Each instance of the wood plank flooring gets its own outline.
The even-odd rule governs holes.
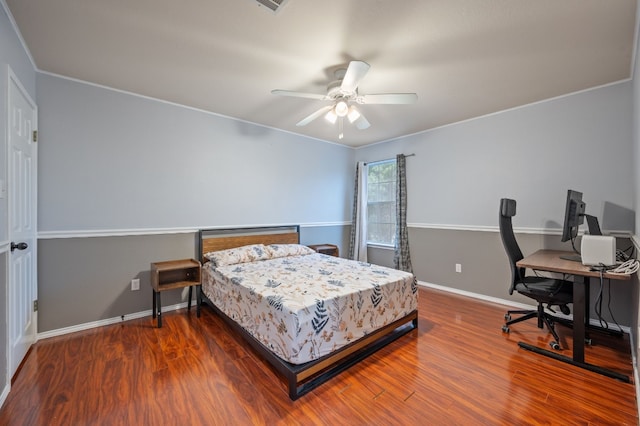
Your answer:
[[[547,348],[550,336],[531,321],[514,325],[510,334],[500,332],[506,307],[433,290],[420,288],[419,328],[294,402],[288,398],[284,380],[205,306],[200,320],[195,315],[195,309],[166,313],[162,329],[157,329],[151,317],[44,340],[34,346],[14,379],[10,394],[0,412],[0,425],[203,425],[254,424],[276,425],[341,424],[525,425],[550,424],[573,425],[638,425],[635,385],[624,383],[519,349],[518,340]],[[619,338],[594,339],[594,345],[586,348],[586,359],[633,376],[629,339]],[[558,325],[564,347],[571,347],[571,331]]]

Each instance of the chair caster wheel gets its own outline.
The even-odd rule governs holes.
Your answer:
[[[507,313],[507,314],[504,315],[504,319],[507,321],[510,321],[511,319],[511,315]]]
[[[507,325],[503,325],[505,326],[502,326],[502,331],[505,333],[509,333],[510,331],[509,327]]]
[[[561,348],[559,344],[557,342],[553,341],[550,343],[550,347],[555,350],[560,350]]]

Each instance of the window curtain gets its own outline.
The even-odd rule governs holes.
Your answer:
[[[354,194],[353,215],[350,239],[349,258],[357,261],[367,262],[367,165],[363,162],[358,162],[356,166],[356,174]]]
[[[406,219],[407,203],[406,168],[406,156],[400,153],[396,158],[396,235],[395,242],[394,265],[395,269],[413,273],[410,255],[408,231]]]

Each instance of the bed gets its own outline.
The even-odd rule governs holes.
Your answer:
[[[299,226],[223,230],[201,230],[199,234],[199,250],[202,262],[202,284],[198,292],[198,313],[204,301],[236,331],[287,380],[290,398],[294,400],[400,337],[417,328],[417,284],[413,274],[375,265],[338,258],[319,253],[299,244]]]

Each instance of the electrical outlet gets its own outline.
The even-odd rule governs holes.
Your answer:
[[[457,273],[461,273],[462,271],[462,269],[461,264],[457,263],[456,265],[455,263],[455,270]]]
[[[132,279],[131,282],[131,290],[134,291],[140,290],[140,280],[138,279]]]

